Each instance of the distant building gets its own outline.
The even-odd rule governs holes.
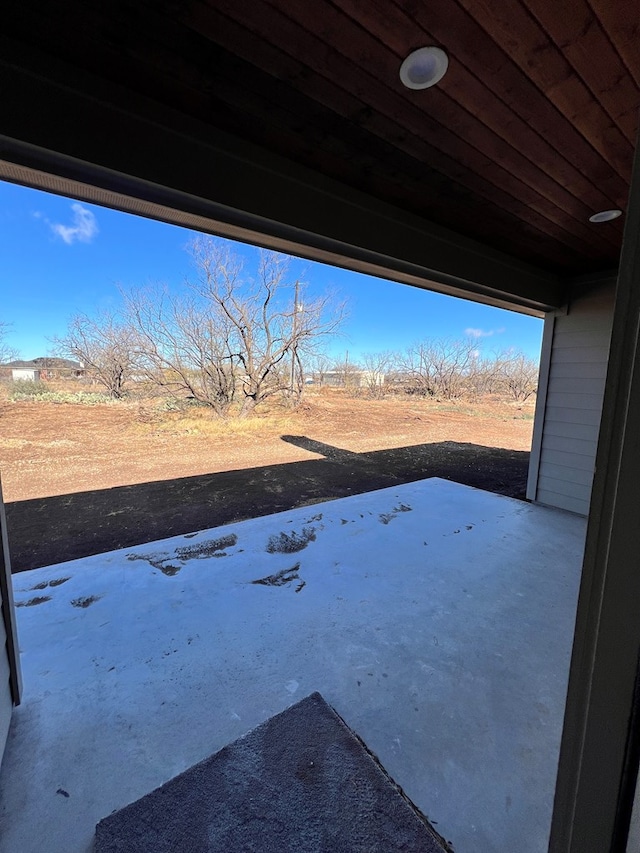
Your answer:
[[[385,374],[381,372],[377,371],[353,369],[345,370],[343,369],[327,371],[322,374],[322,382],[317,384],[322,384],[331,387],[382,387],[385,383]]]
[[[82,378],[85,374],[84,366],[79,362],[64,358],[54,357],[39,357],[31,360],[16,360],[0,365],[0,378],[6,379],[34,381],[62,378]]]
[[[11,368],[11,379],[14,381],[37,381],[41,379],[41,374],[39,370],[30,368]]]

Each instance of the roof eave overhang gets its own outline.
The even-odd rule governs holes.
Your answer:
[[[538,268],[388,204],[233,136],[192,120],[108,82],[76,74],[73,68],[1,39],[0,66],[5,92],[0,141],[0,178],[173,223],[448,294],[540,316],[565,304],[567,283],[558,275]]]

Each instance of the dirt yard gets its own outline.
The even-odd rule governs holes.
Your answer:
[[[269,411],[248,420],[222,423],[200,408],[184,413],[162,413],[149,403],[120,403],[94,406],[38,402],[0,402],[0,465],[9,526],[14,572],[25,569],[316,502],[431,476],[438,476],[523,498],[533,421],[533,402],[521,405],[507,403],[445,404],[426,400],[354,399],[337,390],[311,393],[297,411]]]

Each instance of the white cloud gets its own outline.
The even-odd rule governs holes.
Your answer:
[[[71,245],[75,242],[90,243],[99,231],[96,218],[92,212],[84,207],[79,203],[74,203],[70,206],[73,212],[71,225],[66,225],[59,223],[54,223],[47,221],[52,231],[64,241],[67,245]]]
[[[465,335],[474,338],[490,337],[497,334],[501,334],[505,332],[505,327],[502,328],[489,330],[485,330],[478,328],[469,328],[465,329]]]

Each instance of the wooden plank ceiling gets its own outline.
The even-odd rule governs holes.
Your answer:
[[[640,5],[634,0],[428,0],[123,0],[49,2],[22,0],[3,10],[3,32],[8,36],[214,126],[233,133],[391,203],[547,269],[573,274],[612,268],[618,261],[624,218],[599,226],[587,222],[593,212],[626,206],[640,100]],[[449,55],[449,70],[438,86],[418,92],[403,88],[397,72],[408,52],[426,45],[440,45]]]

